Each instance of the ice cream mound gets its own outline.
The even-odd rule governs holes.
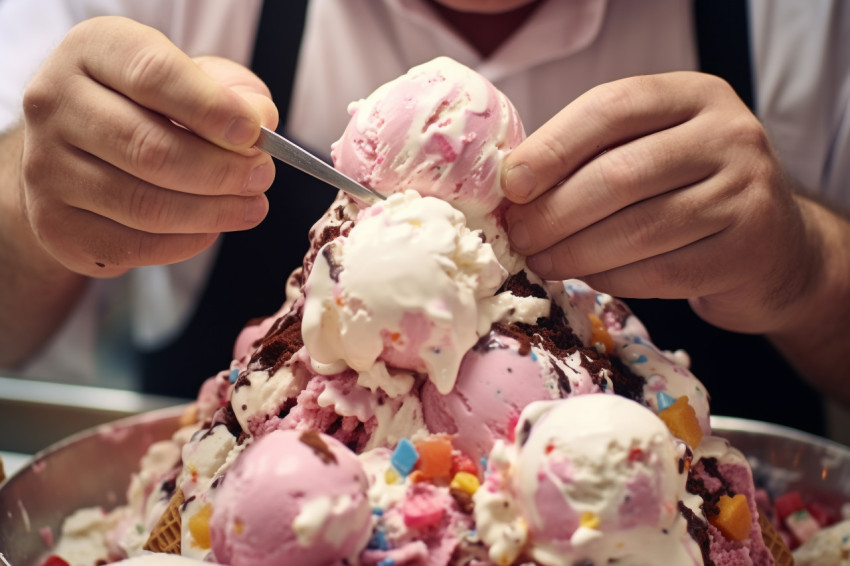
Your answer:
[[[657,350],[644,327],[620,300],[595,291],[580,281],[544,282],[526,269],[522,258],[508,249],[501,218],[500,166],[503,156],[523,138],[522,125],[511,103],[481,76],[451,60],[440,58],[415,68],[351,106],[352,121],[332,151],[338,169],[391,196],[370,208],[341,195],[313,228],[303,266],[290,276],[281,310],[244,330],[237,340],[231,366],[205,382],[191,410],[192,421],[167,441],[154,444],[131,480],[127,504],[109,512],[85,510],[68,518],[54,555],[78,566],[123,560],[173,562],[180,559],[240,566],[359,564],[386,566],[491,564],[594,565],[763,565],[775,563],[761,536],[751,471],[742,454],[710,433],[708,392],[687,369],[687,355]],[[169,523],[171,540],[163,541],[162,524]]]

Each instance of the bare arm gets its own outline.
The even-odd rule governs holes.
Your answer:
[[[28,359],[61,324],[91,277],[114,277],[138,266],[174,263],[190,257],[209,247],[220,233],[255,227],[266,215],[268,202],[263,194],[274,178],[272,159],[251,147],[259,134],[260,123],[275,127],[278,115],[266,86],[247,68],[219,58],[190,58],[157,31],[124,18],[101,17],[76,25],[41,67],[24,93],[22,124],[0,140],[0,316],[0,366],[12,366]]]
[[[22,189],[20,185],[24,134],[23,126],[19,126],[0,137],[0,206],[0,301],[0,367],[14,367],[32,355],[52,334],[65,318],[86,286],[87,278],[66,268],[49,255],[34,235],[24,212]]]

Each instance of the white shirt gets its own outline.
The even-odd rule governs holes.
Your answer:
[[[597,84],[633,75],[697,68],[689,0],[551,0],[540,7],[526,24],[485,61],[431,11],[422,0],[313,0],[309,9],[289,118],[289,135],[324,155],[348,122],[347,103],[369,94],[377,86],[438,55],[448,55],[484,74],[514,102],[529,133],[577,96]],[[841,0],[751,0],[751,24],[758,111],[785,165],[804,185],[850,205],[850,162],[847,158],[850,147],[850,68],[850,13]],[[19,120],[21,93],[42,60],[76,22],[100,14],[121,14],[160,29],[190,55],[218,54],[245,64],[249,63],[262,1],[258,0],[0,0],[0,119],[0,130]],[[130,295],[135,340],[152,347],[180,330],[190,313],[215,253],[214,248],[181,265],[138,269],[118,280],[94,281],[85,297],[44,351],[23,370],[25,375],[79,382],[95,382],[98,374],[96,348],[99,325],[117,299]]]

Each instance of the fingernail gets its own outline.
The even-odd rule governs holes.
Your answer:
[[[544,253],[528,257],[526,262],[529,268],[539,276],[542,278],[546,279],[548,275],[552,272],[552,262],[549,254]]]
[[[529,233],[525,221],[520,221],[510,227],[509,238],[514,248],[519,251],[523,251],[529,247],[531,242]]]
[[[275,166],[271,163],[265,163],[262,165],[258,166],[252,170],[248,180],[245,185],[245,191],[249,193],[257,193],[262,192],[269,188],[275,177]]]
[[[244,219],[246,223],[256,223],[260,221],[265,217],[266,211],[266,205],[263,197],[254,197],[247,200],[244,211]]]
[[[525,164],[520,164],[512,167],[505,173],[504,190],[507,196],[525,200],[534,190],[537,184],[537,180],[532,170]]]
[[[227,142],[236,145],[245,145],[255,141],[259,128],[255,121],[244,117],[239,117],[231,121],[225,133],[225,138]]]

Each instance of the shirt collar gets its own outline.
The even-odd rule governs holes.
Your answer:
[[[566,57],[586,47],[593,42],[598,35],[605,15],[607,0],[547,0],[539,6],[520,29],[516,32],[488,58],[482,58],[468,43],[446,24],[434,10],[423,0],[383,0],[392,14],[410,23],[442,35],[442,39],[452,44],[457,60],[473,68],[491,81],[497,81],[555,59]]]

